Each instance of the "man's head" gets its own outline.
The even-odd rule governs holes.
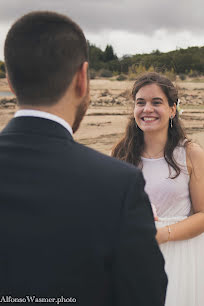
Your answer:
[[[5,54],[5,62],[9,81],[17,97],[18,105],[43,106],[50,106],[55,104],[63,97],[77,72],[82,68],[84,63],[88,61],[87,43],[83,33],[79,26],[69,18],[63,15],[52,12],[44,12],[43,11],[30,13],[22,17],[14,23],[7,35],[4,52]]]

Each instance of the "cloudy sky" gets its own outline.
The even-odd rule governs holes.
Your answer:
[[[204,46],[204,19],[203,15],[204,9],[204,0],[5,0],[1,0],[0,9],[0,60],[3,60],[3,47],[7,31],[15,20],[26,13],[35,10],[51,10],[66,14],[81,26],[90,42],[105,50],[106,44],[111,44],[118,56],[122,56],[126,54],[147,53],[157,49],[163,52],[173,50],[177,48],[185,48],[189,46]]]

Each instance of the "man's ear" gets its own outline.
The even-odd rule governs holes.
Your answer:
[[[16,95],[14,90],[12,86],[9,78],[7,72],[6,74],[6,78],[10,89],[13,94]]]
[[[88,62],[84,62],[80,68],[77,73],[76,84],[76,88],[77,94],[78,96],[83,97],[87,94],[88,82],[88,75],[87,70],[88,72]]]

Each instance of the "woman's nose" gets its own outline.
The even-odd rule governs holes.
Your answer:
[[[146,103],[144,108],[144,112],[153,112],[153,108],[151,104],[152,103]]]

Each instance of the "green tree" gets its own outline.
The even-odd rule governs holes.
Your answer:
[[[103,51],[99,48],[94,45],[92,45],[88,43],[89,49],[89,56],[90,68],[97,70],[104,68],[103,53]]]
[[[163,73],[169,73],[173,79],[174,74],[187,74],[191,71],[193,71],[193,75],[197,74],[198,75],[204,74],[204,47],[190,47],[186,49],[179,49],[169,52],[163,53],[158,50],[153,51],[149,54],[144,54],[126,55],[119,59],[117,57],[114,53],[113,47],[108,44],[104,52],[99,48],[93,45],[90,45],[90,67],[96,70],[107,69],[115,73],[124,73],[129,75],[129,77],[134,78],[136,74],[141,73],[145,71],[152,71],[154,70]]]
[[[0,70],[3,72],[5,72],[5,66],[4,62],[0,61]]]
[[[107,45],[105,50],[104,53],[104,62],[107,62],[112,61],[116,59],[117,59],[117,57],[114,53],[113,48],[111,45]]]
[[[6,71],[4,62],[0,61],[0,78],[5,78],[6,76]]]

